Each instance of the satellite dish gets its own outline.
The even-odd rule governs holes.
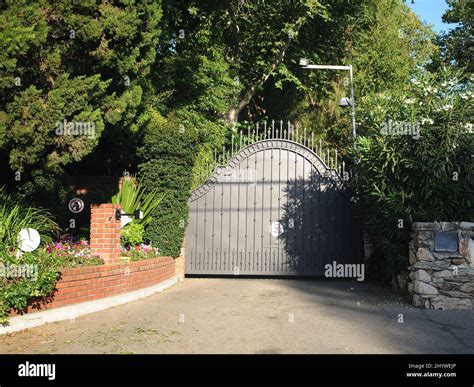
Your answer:
[[[19,233],[18,237],[19,245],[19,249],[23,252],[31,252],[37,249],[40,243],[41,239],[40,235],[39,235],[38,231],[32,228],[22,229]]]

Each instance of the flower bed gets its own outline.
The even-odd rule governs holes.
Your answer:
[[[147,244],[142,243],[142,244],[131,247],[122,247],[122,260],[128,261],[132,262],[142,260],[155,258],[159,256],[159,249]]]

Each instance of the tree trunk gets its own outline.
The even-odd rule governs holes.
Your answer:
[[[265,83],[276,68],[282,63],[287,50],[290,44],[291,39],[289,38],[287,42],[281,49],[275,57],[271,66],[270,70],[259,78],[252,84],[247,88],[238,104],[230,108],[227,112],[224,117],[225,121],[232,124],[238,122],[238,119],[241,112],[248,104],[251,100],[255,93],[258,88]]]

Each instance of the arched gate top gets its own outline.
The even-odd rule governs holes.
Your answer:
[[[236,168],[243,160],[254,154],[267,149],[282,149],[291,151],[303,157],[307,160],[314,166],[321,176],[327,179],[335,186],[338,191],[343,191],[344,187],[343,180],[340,173],[344,173],[344,162],[341,169],[330,168],[314,151],[299,143],[286,139],[267,139],[252,143],[239,151],[227,161],[226,165],[217,165],[204,183],[192,191],[190,198],[191,202],[204,195],[214,187],[225,174],[227,170]],[[355,200],[353,197],[348,200]]]

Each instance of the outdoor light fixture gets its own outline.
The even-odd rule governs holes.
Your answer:
[[[306,58],[300,58],[299,63],[299,65],[305,67],[309,65],[309,60]]]
[[[139,210],[135,210],[133,214],[129,214],[123,213],[122,212],[120,209],[116,209],[115,214],[115,218],[116,220],[120,220],[122,216],[122,215],[127,216],[132,216],[136,219],[140,219],[139,220],[143,219],[143,211]]]
[[[339,107],[344,108],[351,106],[352,108],[352,125],[353,137],[356,138],[356,132],[355,109],[355,104],[353,84],[353,70],[352,65],[345,66],[343,65],[317,65],[309,64],[309,60],[305,58],[300,58],[299,63],[302,68],[309,69],[334,70],[342,70],[349,71],[350,76],[351,96],[350,98],[343,97],[339,102]]]

